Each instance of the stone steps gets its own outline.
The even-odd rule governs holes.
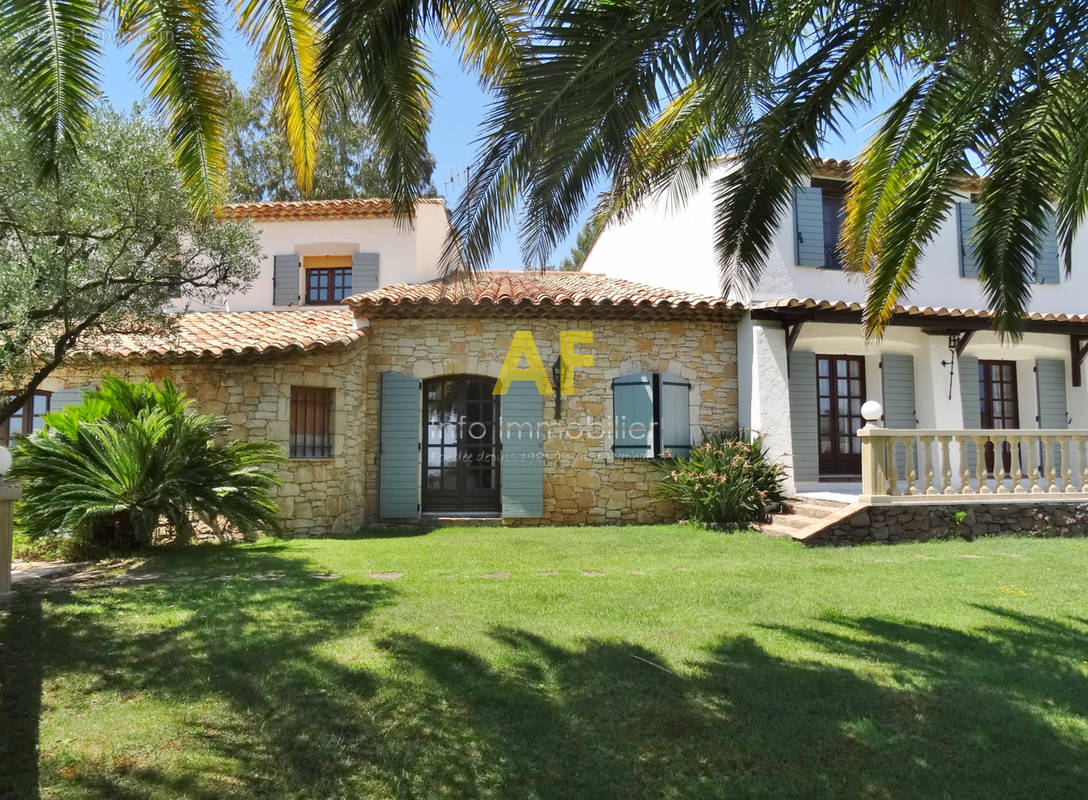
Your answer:
[[[821,499],[799,498],[791,498],[784,504],[783,509],[773,515],[770,522],[760,526],[761,532],[768,536],[797,539],[804,539],[837,522],[855,511],[854,504]]]
[[[441,515],[426,515],[421,516],[421,522],[428,527],[436,528],[465,527],[479,528],[484,527],[502,527],[502,518],[498,516],[463,516]]]

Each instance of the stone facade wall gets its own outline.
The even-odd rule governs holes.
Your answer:
[[[280,473],[283,484],[276,492],[287,535],[319,535],[354,531],[362,525],[366,514],[363,458],[367,398],[363,388],[366,369],[366,340],[348,346],[285,356],[244,359],[195,359],[161,363],[112,362],[107,365],[67,366],[56,372],[42,389],[50,390],[96,384],[105,368],[117,376],[131,380],[168,378],[195,400],[198,411],[226,416],[238,439],[267,439],[288,445],[291,386],[327,387],[335,389],[331,459],[291,459]]]
[[[515,330],[531,330],[544,364],[550,366],[558,355],[561,330],[588,330],[594,333],[594,343],[578,347],[579,351],[594,354],[595,366],[575,369],[575,392],[562,400],[562,418],[559,425],[575,423],[575,429],[590,430],[585,421],[608,423],[612,415],[612,378],[636,372],[671,372],[690,381],[690,419],[693,432],[736,426],[738,415],[735,323],[715,321],[650,321],[583,319],[493,318],[479,319],[372,319],[368,337],[367,408],[379,409],[380,373],[390,370],[424,379],[442,375],[473,374],[498,377]],[[650,494],[659,479],[655,465],[649,461],[613,458],[611,436],[573,438],[558,431],[544,440],[543,522],[559,524],[598,523],[647,523],[676,519],[673,507]],[[376,446],[366,448],[366,507],[377,513],[378,455]],[[367,417],[367,441],[377,443],[379,419],[376,412]],[[544,404],[544,422],[554,422],[554,405],[549,397]]]
[[[946,538],[969,538],[1000,535],[1055,536],[1082,536],[1088,534],[1088,503],[1044,501],[1033,502],[1001,503],[988,504],[904,505],[869,506],[836,524],[804,540],[805,545],[849,545],[869,543],[894,543]]]

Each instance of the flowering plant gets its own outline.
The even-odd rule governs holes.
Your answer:
[[[703,443],[692,448],[688,456],[675,458],[662,463],[663,480],[655,492],[678,503],[687,519],[713,528],[734,529],[743,528],[767,518],[767,510],[783,500],[782,486],[783,468],[769,458],[760,435],[743,430],[715,432],[707,436]]]

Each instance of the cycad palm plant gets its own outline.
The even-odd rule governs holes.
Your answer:
[[[47,414],[44,431],[18,440],[11,474],[23,484],[23,498],[18,511],[18,524],[30,538],[55,535],[70,537],[76,550],[90,546],[125,549],[150,545],[156,530],[163,526],[180,542],[192,536],[194,522],[201,522],[218,531],[223,523],[245,535],[280,530],[272,489],[278,482],[275,467],[283,458],[283,448],[267,441],[224,441],[231,428],[222,417],[188,413],[190,403],[171,382],[134,384],[108,376],[99,391],[90,393],[82,404]]]

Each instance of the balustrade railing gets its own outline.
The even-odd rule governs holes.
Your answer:
[[[925,502],[1001,502],[1047,495],[1059,495],[1053,499],[1088,499],[1088,430],[1007,429],[1003,430],[888,429],[868,426],[858,431],[862,444],[862,501],[874,503]]]

